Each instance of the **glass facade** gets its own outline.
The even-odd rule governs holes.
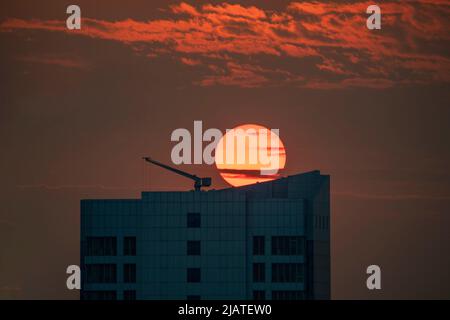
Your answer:
[[[142,199],[116,200],[81,200],[81,245],[82,299],[236,299],[329,299],[330,291],[329,228],[329,177],[315,171],[264,183],[244,187],[198,192],[142,192]],[[318,223],[320,217],[324,223]]]

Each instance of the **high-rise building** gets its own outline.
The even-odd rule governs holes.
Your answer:
[[[170,192],[143,192],[141,199],[111,200],[81,200],[81,241],[82,299],[272,299],[277,300],[318,299],[330,299],[330,177],[314,171],[262,183],[236,188],[206,191]]]

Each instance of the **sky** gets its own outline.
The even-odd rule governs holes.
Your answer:
[[[450,49],[449,2],[443,0],[381,1],[382,30],[367,30],[366,25],[368,2],[356,1],[186,1],[77,1],[82,13],[82,30],[66,30],[66,7],[73,2],[48,0],[36,2],[19,0],[0,3],[0,144],[3,150],[0,160],[0,298],[49,299],[71,299],[79,296],[65,288],[66,266],[79,263],[79,200],[89,198],[138,198],[143,190],[187,190],[192,187],[190,181],[146,164],[140,159],[147,154],[168,164],[173,143],[169,140],[172,130],[184,127],[193,132],[194,120],[202,120],[204,128],[226,129],[248,123],[254,123],[279,130],[287,155],[283,176],[316,169],[331,176],[332,295],[333,299],[450,299],[450,259],[447,253],[450,249],[450,154],[448,144],[450,133]],[[212,176],[215,189],[229,187],[213,165],[182,165],[183,169],[201,176]],[[375,292],[366,289],[366,266],[379,264],[382,271],[382,290]]]

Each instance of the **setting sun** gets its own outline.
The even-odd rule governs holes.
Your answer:
[[[254,124],[246,124],[237,127],[225,134],[219,142],[216,149],[215,160],[218,169],[222,178],[231,185],[236,187],[261,182],[270,181],[279,178],[279,170],[284,169],[286,161],[286,154],[284,145],[276,132],[272,131],[265,127]]]

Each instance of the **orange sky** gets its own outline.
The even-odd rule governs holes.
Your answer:
[[[75,37],[80,36],[119,42],[131,49],[130,54],[147,56],[150,60],[167,54],[187,66],[198,69],[200,74],[194,83],[201,86],[213,86],[218,85],[252,87],[280,85],[322,89],[357,87],[383,88],[397,86],[423,85],[429,83],[445,83],[450,81],[450,61],[443,50],[431,53],[426,49],[431,46],[439,48],[439,43],[450,40],[449,7],[448,1],[436,0],[418,0],[414,1],[382,1],[382,31],[371,31],[365,28],[366,8],[373,2],[293,2],[276,10],[268,10],[256,6],[222,3],[196,5],[182,2],[162,7],[163,17],[144,21],[131,18],[116,21],[97,19],[87,14],[83,18],[82,31],[66,31],[64,20],[20,19],[9,17],[0,24],[0,31],[5,32],[24,29],[63,32]],[[265,57],[273,60],[290,59],[304,63],[314,70],[314,74],[286,68],[280,64],[269,67],[261,60]],[[28,58],[48,64],[48,57],[34,57]],[[56,63],[67,58],[55,57]]]
[[[193,187],[190,180],[150,166],[141,161],[144,154],[170,164],[171,134],[176,128],[186,128],[192,132],[194,120],[202,120],[205,128],[217,128],[223,131],[247,123],[257,123],[269,128],[278,128],[288,156],[283,176],[316,169],[331,176],[333,297],[338,299],[417,298],[449,298],[450,258],[443,253],[450,251],[450,168],[449,138],[450,134],[450,53],[449,1],[437,0],[399,1],[378,1],[382,9],[382,31],[367,31],[365,24],[367,1],[327,1],[251,0],[239,1],[201,0],[181,2],[177,0],[76,0],[82,9],[83,29],[77,33],[65,30],[66,6],[72,2],[59,0],[16,0],[0,2],[0,143],[2,150],[0,161],[0,298],[12,294],[26,298],[76,298],[76,293],[66,291],[66,265],[79,263],[79,200],[86,198],[138,198],[142,190],[188,190]],[[364,267],[375,262],[383,266],[383,293],[367,292]],[[229,187],[214,165],[182,165],[180,169],[205,177],[212,177],[214,189]]]

